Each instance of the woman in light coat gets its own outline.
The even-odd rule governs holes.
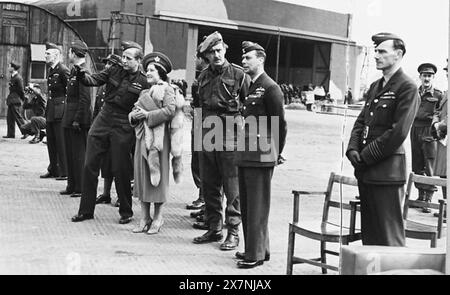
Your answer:
[[[169,193],[169,179],[170,123],[175,114],[176,104],[174,88],[168,82],[167,74],[172,70],[171,62],[168,57],[161,53],[155,52],[144,56],[143,63],[148,81],[152,86],[150,89],[142,91],[133,111],[129,115],[130,121],[136,132],[136,143],[134,163],[134,183],[133,196],[138,198],[141,202],[141,219],[139,224],[132,232],[137,233],[158,234],[164,222],[162,210]],[[150,209],[152,202],[154,206],[153,220],[150,214]]]

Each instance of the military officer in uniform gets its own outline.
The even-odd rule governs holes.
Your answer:
[[[46,106],[46,100],[39,84],[30,84],[25,90],[26,94],[25,95],[26,98],[23,105],[23,109],[29,109],[32,111],[33,115],[30,120],[21,127],[22,131],[26,134],[31,135],[35,135],[33,139],[28,142],[31,144],[36,144],[42,141],[42,139],[46,136],[45,131],[41,130],[46,128],[45,110]]]
[[[412,156],[412,171],[416,174],[420,175],[433,176],[433,172],[434,162],[436,154],[437,144],[436,140],[431,136],[431,126],[434,110],[438,107],[442,97],[442,92],[433,86],[433,81],[438,68],[432,63],[424,63],[417,68],[420,75],[421,85],[419,88],[419,94],[421,99],[419,109],[417,113],[410,132]],[[437,189],[436,186],[419,184],[416,185],[419,195],[418,200],[427,202],[431,202],[433,194]],[[429,208],[425,207],[421,210],[425,213],[429,213],[432,211]]]
[[[271,197],[271,181],[274,169],[279,160],[285,144],[287,129],[283,106],[284,96],[280,87],[264,72],[264,66],[266,55],[264,48],[255,42],[243,41],[242,46],[243,52],[242,61],[244,72],[250,76],[251,82],[248,94],[243,104],[242,114],[246,122],[245,126],[245,140],[246,148],[240,155],[238,162],[239,190],[245,248],[245,252],[236,252],[236,258],[243,259],[236,264],[240,268],[252,268],[263,264],[264,260],[269,260],[270,255],[268,225]],[[268,150],[262,148],[261,140],[270,145]],[[257,129],[248,124],[258,124]],[[252,142],[256,143],[254,147],[249,146]],[[258,129],[257,134],[251,132]],[[267,119],[267,123],[260,120]],[[259,126],[266,123],[268,126]]]
[[[206,224],[210,227],[204,235],[194,238],[193,242],[199,244],[223,240],[222,231],[223,227],[222,202],[223,198],[221,192],[222,186],[226,199],[225,220],[228,232],[225,240],[220,246],[220,250],[235,250],[239,243],[238,228],[241,222],[241,214],[240,209],[236,160],[237,135],[225,136],[234,130],[223,130],[223,137],[214,139],[216,143],[213,147],[206,147],[200,139],[201,149],[201,171],[202,191],[205,201]],[[208,67],[198,76],[199,90],[199,97],[202,114],[202,121],[209,120],[220,120],[221,126],[226,127],[226,117],[235,122],[238,131],[242,129],[242,119],[240,113],[240,104],[247,95],[249,80],[241,67],[231,64],[225,58],[227,47],[220,33],[214,32],[204,40],[199,51],[209,62]],[[213,128],[202,127],[203,137],[210,132]]]
[[[20,107],[22,103],[25,99],[24,94],[23,78],[21,76],[18,72],[21,66],[13,62],[10,63],[9,71],[11,75],[11,79],[9,85],[9,94],[6,99],[7,109],[7,135],[2,138],[15,138],[15,126],[16,122],[20,129],[25,123],[24,119],[20,112]],[[22,130],[22,134],[26,137],[26,132],[25,134]]]
[[[100,86],[106,84],[105,103],[95,120],[88,134],[86,156],[83,172],[83,178],[82,195],[78,214],[72,217],[72,222],[78,222],[94,218],[94,214],[99,172],[102,161],[110,149],[111,155],[111,163],[112,173],[116,182],[116,188],[120,204],[119,211],[120,217],[119,224],[126,224],[132,221],[132,194],[130,181],[132,173],[132,156],[131,151],[135,135],[133,129],[129,123],[128,116],[143,89],[149,88],[145,73],[140,68],[140,64],[143,57],[142,46],[132,41],[122,43],[122,65],[114,65],[96,74],[91,75],[78,68],[77,79],[87,86]]]
[[[82,172],[85,156],[87,136],[88,131],[91,124],[92,117],[90,88],[82,84],[78,81],[76,76],[77,72],[76,68],[72,67],[67,87],[67,95],[64,113],[62,123],[64,134],[68,177],[66,189],[60,192],[61,195],[69,195],[72,197],[81,197]],[[87,73],[86,62],[85,57],[89,47],[82,41],[77,40],[71,43],[69,51],[69,62],[74,65],[78,66]]]
[[[104,158],[101,165],[101,175],[103,179],[103,193],[96,198],[96,204],[107,204],[111,203],[111,198],[110,194],[113,180],[114,179],[111,172],[111,156],[109,150],[107,154]],[[101,109],[104,104],[106,89],[105,85],[99,88],[96,98],[94,109],[93,118],[95,119],[100,112]],[[110,54],[101,61],[105,64],[105,69],[107,69],[114,65],[121,65],[121,57],[115,54]],[[114,207],[119,207],[118,199]]]
[[[45,56],[47,65],[49,66],[47,82],[48,90],[48,97],[46,111],[47,146],[50,163],[47,174],[41,175],[41,178],[51,178],[56,177],[57,180],[67,180],[67,169],[65,152],[63,128],[61,122],[64,113],[66,96],[66,90],[68,78],[70,72],[68,68],[60,62],[60,50],[57,45],[51,43],[47,43],[46,46]]]
[[[366,103],[354,125],[346,154],[355,169],[355,175],[357,179],[361,203],[361,221],[362,241],[364,245],[405,246],[405,234],[402,213],[402,205],[404,193],[404,185],[406,181],[406,166],[405,151],[403,144],[408,134],[419,106],[420,100],[417,87],[412,79],[405,75],[401,67],[401,62],[406,51],[405,45],[402,39],[392,33],[381,33],[371,36],[375,46],[375,58],[377,69],[382,71],[383,77],[370,85]]]
[[[443,93],[442,99],[440,102],[434,113],[432,123],[432,135],[437,141],[437,149],[435,161],[434,171],[434,175],[438,176],[442,178],[446,178],[447,172],[447,153],[448,137],[447,133],[448,113],[448,108],[447,104],[448,100],[448,91]],[[447,187],[442,187],[443,198],[447,200]],[[448,58],[447,61],[447,65],[444,69],[448,79]],[[446,214],[447,210],[445,206],[444,217],[444,222],[446,222]],[[439,217],[439,213],[438,212],[434,213],[434,217]]]

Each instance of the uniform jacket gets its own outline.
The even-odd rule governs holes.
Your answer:
[[[405,75],[400,68],[391,78],[383,88],[382,86],[383,78],[370,85],[366,103],[354,125],[348,146],[347,153],[352,150],[358,151],[365,164],[355,169],[355,175],[358,180],[365,183],[380,184],[404,184],[406,180],[406,166],[405,151],[403,143],[408,134],[418,109],[420,101],[417,87],[411,78]]]
[[[95,100],[93,115],[93,120],[98,115],[104,103],[105,93],[106,95],[105,87],[106,89],[105,85],[98,89]]]
[[[272,167],[276,165],[279,154],[281,154],[284,148],[287,131],[287,124],[285,119],[284,104],[284,95],[279,87],[266,73],[262,73],[249,88],[248,96],[244,100],[242,110],[242,114],[246,123],[257,122],[258,128],[252,128],[245,124],[245,151],[239,153],[238,162],[238,166],[257,167]],[[278,117],[278,126],[271,121],[271,117]],[[267,118],[266,122],[260,120],[260,118]],[[267,132],[263,131],[267,125]]]
[[[44,97],[38,94],[30,94],[33,96],[30,101],[26,100],[25,101],[23,107],[25,109],[31,109],[33,113],[33,116],[44,117],[45,115],[46,101]]]
[[[224,65],[219,70],[215,70],[210,66],[201,72],[198,78],[199,92],[199,104],[204,111],[210,111],[219,114],[235,114],[239,113],[240,106],[248,91],[249,79],[244,73],[242,68],[238,66],[225,61]]]
[[[235,117],[238,124],[237,130],[242,129],[242,120],[239,120],[242,102],[247,95],[250,80],[248,76],[244,74],[243,69],[238,66],[225,61],[224,65],[219,69],[214,70],[209,66],[201,72],[198,78],[199,90],[199,104],[202,111],[203,120],[210,116],[217,116],[221,119],[223,124],[222,137],[220,146],[215,144],[212,150],[221,151],[232,151],[236,150],[237,133],[230,129],[226,130],[226,117]],[[211,128],[206,127],[202,128],[203,136],[212,132],[212,127],[216,128],[214,124]]]
[[[82,128],[89,128],[92,119],[91,100],[90,88],[84,85],[77,80],[76,75],[77,71],[72,67],[69,78],[67,86],[67,95],[64,114],[62,122],[64,128],[72,128],[72,122],[78,122]],[[80,65],[87,73],[86,65],[85,63]]]
[[[61,121],[63,117],[65,106],[67,81],[70,73],[69,69],[64,65],[59,63],[53,68],[49,68],[47,80],[48,92],[48,97],[46,113],[46,118],[48,123],[55,121]]]
[[[440,102],[442,99],[442,93],[440,90],[433,88],[430,90],[423,93],[422,91],[422,87],[423,86],[419,87],[420,101],[420,105],[414,121],[413,126],[422,127],[427,127],[431,126],[431,123],[433,118],[434,110],[438,107]]]
[[[84,85],[91,86],[100,86],[106,84],[104,101],[106,105],[109,105],[115,112],[128,115],[130,113],[142,90],[150,88],[145,75],[140,69],[135,73],[130,73],[122,68],[121,66],[115,65],[96,74],[90,74],[82,70],[78,72],[78,78]]]
[[[25,99],[24,94],[23,79],[20,74],[16,74],[15,76],[11,78],[9,85],[9,95],[7,96],[6,103],[8,106],[11,105],[20,105]]]

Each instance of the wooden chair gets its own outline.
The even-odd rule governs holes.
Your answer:
[[[355,229],[356,216],[356,212],[359,211],[359,200],[353,200],[342,204],[342,213],[349,213],[350,220],[348,228],[343,226],[342,231],[342,236],[340,236],[340,225],[332,222],[329,218],[329,214],[330,208],[341,208],[341,202],[332,200],[333,184],[340,184],[352,186],[357,186],[357,181],[355,178],[347,177],[331,173],[326,191],[324,192],[298,191],[292,191],[294,197],[293,222],[289,224],[289,235],[287,265],[287,274],[291,276],[294,264],[306,263],[321,267],[323,275],[327,273],[327,269],[338,271],[338,267],[327,264],[326,254],[339,256],[338,252],[332,251],[326,249],[326,243],[338,243],[342,240],[342,244],[347,245],[351,242],[356,241],[361,239],[361,231]],[[299,223],[300,195],[321,195],[325,197],[324,200],[322,220],[316,229],[309,228]],[[294,256],[295,238],[296,234],[315,240],[320,241],[320,258],[307,259]]]
[[[437,239],[441,238],[443,233],[442,229],[443,225],[444,214],[446,203],[444,199],[439,199],[437,203],[427,203],[423,201],[411,200],[411,192],[414,183],[432,185],[443,187],[447,187],[447,180],[441,178],[424,176],[410,173],[405,194],[405,198],[403,210],[403,217],[405,221],[405,233],[407,238],[421,239],[430,240],[432,249],[436,247]],[[412,220],[408,215],[408,211],[410,206],[414,206],[417,208],[422,208],[426,207],[439,210],[439,215],[436,226],[417,221]]]

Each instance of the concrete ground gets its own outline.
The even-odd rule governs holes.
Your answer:
[[[218,274],[241,275],[281,275],[286,273],[288,225],[292,218],[292,189],[324,190],[331,171],[340,172],[342,167],[343,174],[352,175],[353,171],[347,160],[342,161],[341,138],[342,126],[345,122],[344,142],[346,146],[354,118],[321,114],[304,111],[287,110],[288,136],[284,155],[288,162],[276,169],[272,182],[272,203],[270,217],[271,260],[260,267],[249,270],[237,269],[233,252],[219,251],[219,243],[196,245],[191,242],[193,238],[205,233],[192,228],[193,220],[184,206],[198,197],[190,172],[190,123],[185,124],[185,150],[183,159],[185,170],[183,181],[176,185],[172,182],[169,202],[165,206],[165,223],[159,235],[150,235],[130,233],[140,216],[139,204],[133,199],[135,218],[133,223],[125,225],[118,224],[118,209],[110,205],[97,205],[95,219],[79,223],[71,223],[70,218],[77,213],[80,200],[58,195],[65,187],[65,182],[39,178],[46,170],[48,163],[46,144],[29,145],[28,140],[20,140],[20,130],[16,130],[16,139],[0,139],[0,196],[2,207],[0,215],[0,274],[93,274],[214,275]],[[302,199],[300,219],[307,222],[317,222],[322,214],[322,197],[311,196]],[[299,237],[296,244],[296,255],[307,257],[318,257],[319,243]],[[322,274],[319,268],[307,265],[296,265],[293,270],[295,275]],[[407,246],[429,248],[429,241],[407,239]],[[427,222],[435,222],[436,219],[413,209],[412,215]],[[344,199],[352,198],[358,193],[354,190],[343,189]],[[6,123],[3,118],[0,122],[0,136],[6,135]],[[445,238],[438,241],[438,247],[445,247]],[[102,191],[103,184],[100,180],[98,192]],[[242,233],[239,249],[243,249]],[[337,259],[330,258],[330,262],[338,263]],[[331,214],[339,218],[339,211]],[[117,197],[113,188],[113,201]]]

